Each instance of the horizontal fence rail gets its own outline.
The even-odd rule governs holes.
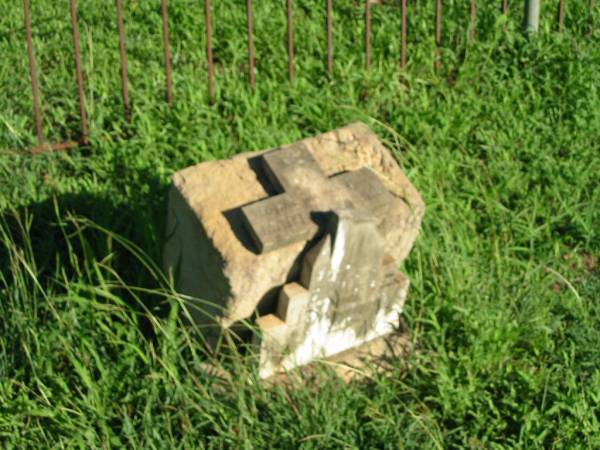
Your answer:
[[[39,77],[33,41],[33,32],[29,0],[23,0],[23,12],[26,44],[29,64],[29,72],[33,103],[33,115],[38,146],[28,150],[31,154],[48,151],[65,150],[89,144],[89,129],[85,96],[85,75],[82,67],[80,41],[77,11],[78,7],[77,0],[69,0],[69,4],[73,45],[73,59],[75,63],[75,77],[79,102],[80,135],[78,140],[55,143],[48,143],[44,136]],[[125,120],[131,121],[132,109],[129,89],[124,0],[115,0],[115,15],[118,38],[122,97]],[[169,15],[168,0],[161,0],[162,32],[162,44],[164,52],[165,101],[171,107],[175,100],[172,59],[169,30]],[[213,104],[215,96],[215,65],[213,51],[213,21],[211,0],[204,0],[204,18],[206,34],[206,48],[208,88],[209,103]],[[246,0],[248,83],[254,89],[256,85],[256,61],[254,39],[254,9],[253,0]],[[325,32],[327,43],[326,69],[330,76],[334,74],[334,0],[324,0]],[[286,0],[287,29],[288,76],[291,83],[295,78],[295,43],[294,0]],[[434,71],[439,74],[442,64],[443,0],[434,0],[434,16],[433,33],[435,49]],[[369,71],[372,61],[372,9],[376,0],[364,0],[364,46],[365,68]],[[399,0],[401,21],[399,66],[402,71],[407,66],[407,21],[408,11],[407,0]],[[477,36],[478,10],[477,0],[470,0],[468,11],[469,16],[468,41],[474,41]],[[560,32],[564,30],[565,12],[565,0],[559,0],[556,15],[556,29]],[[591,37],[594,30],[593,12],[596,6],[595,0],[588,0],[587,36]],[[498,0],[499,4],[499,12],[507,17],[510,13],[508,0]],[[506,21],[503,26],[506,31]]]

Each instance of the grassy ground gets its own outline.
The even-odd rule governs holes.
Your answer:
[[[248,90],[245,75],[244,1],[214,2],[218,95],[214,106],[208,105],[201,1],[171,1],[176,104],[171,111],[164,104],[159,2],[126,1],[133,122],[123,121],[113,2],[88,0],[80,5],[82,42],[92,134],[90,147],[32,158],[12,150],[34,144],[28,73],[19,1],[5,6],[0,19],[0,149],[0,341],[0,442],[9,448],[80,447],[187,448],[600,448],[600,105],[600,34],[588,39],[586,6],[567,2],[566,33],[553,32],[556,1],[544,3],[544,28],[538,38],[527,43],[513,30],[521,17],[516,6],[506,34],[496,4],[480,5],[479,42],[467,46],[467,2],[445,1],[443,71],[433,74],[432,2],[409,2],[409,67],[398,74],[399,12],[396,4],[374,8],[373,70],[363,71],[361,7],[351,2],[336,2],[336,77],[326,75],[323,2],[300,0],[297,6],[297,81],[287,84],[284,6],[262,1],[256,5],[257,90]],[[390,143],[407,174],[422,193],[428,207],[421,236],[404,269],[413,282],[405,314],[417,350],[389,375],[344,386],[325,368],[314,380],[292,389],[262,387],[240,357],[221,360],[231,375],[222,381],[206,377],[199,366],[207,358],[195,333],[177,324],[178,300],[155,266],[160,259],[169,175],[196,162],[288,142],[356,120],[364,120]],[[56,142],[78,133],[76,93],[71,60],[67,1],[32,1],[47,136]]]

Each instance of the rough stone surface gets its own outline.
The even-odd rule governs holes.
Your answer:
[[[278,317],[272,314],[260,317],[257,323],[261,332],[255,340],[260,357],[259,372],[262,378],[269,377],[280,371],[303,365],[319,358],[325,358],[362,345],[372,340],[393,332],[408,291],[408,279],[399,275],[389,256],[384,255],[384,243],[373,216],[362,210],[334,210],[330,215],[330,225],[324,237],[308,251],[303,260],[300,282],[286,285],[281,289],[277,308]],[[295,313],[292,318],[278,312],[281,310],[289,310],[290,297],[296,297]],[[277,321],[278,328],[262,326]]]
[[[361,209],[382,220],[390,207],[393,197],[372,170],[365,168],[327,178],[304,143],[300,142],[281,150],[269,152],[263,155],[261,160],[264,171],[278,195],[241,207],[243,222],[259,253],[272,251],[295,242],[308,240],[315,235],[320,226],[314,216],[314,212],[324,212],[339,208],[348,208]]]
[[[318,224],[301,237],[295,237],[288,242],[275,241],[275,247],[258,248],[248,226],[247,207],[291,194],[297,187],[284,180],[273,182],[274,176],[283,173],[274,164],[266,166],[268,171],[275,168],[270,176],[265,173],[262,152],[240,155],[229,160],[206,162],[175,173],[169,200],[169,211],[164,259],[166,269],[173,272],[180,292],[199,300],[190,301],[190,312],[194,321],[201,325],[211,323],[216,316],[220,326],[227,327],[240,320],[249,318],[257,309],[262,315],[257,325],[273,330],[275,336],[283,336],[286,322],[277,316],[278,296],[282,286],[299,281],[303,262],[311,257],[304,255],[309,240],[317,238]],[[418,233],[425,207],[420,196],[401,170],[391,154],[364,124],[358,123],[301,141],[301,147],[312,156],[320,173],[319,190],[300,196],[309,204],[300,204],[300,219],[290,220],[290,227],[306,219],[306,213],[319,206],[311,202],[314,197],[327,199],[327,209],[368,206],[378,223],[364,226],[377,228],[382,244],[390,269],[380,282],[382,295],[378,300],[382,306],[389,296],[391,312],[405,291],[402,287],[407,280],[393,270],[408,254]],[[328,245],[335,250],[335,236],[327,235],[331,241]],[[390,193],[388,200],[382,194],[381,185]],[[292,295],[289,307],[297,300]],[[319,265],[318,253],[313,261]]]

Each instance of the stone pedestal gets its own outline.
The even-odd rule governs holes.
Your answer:
[[[314,359],[338,354],[391,333],[397,323],[408,289],[408,279],[396,270],[407,256],[418,233],[424,210],[423,202],[390,153],[364,124],[359,123],[273,150],[240,155],[229,160],[206,162],[175,173],[170,194],[167,239],[164,255],[165,269],[173,272],[180,292],[193,298],[188,309],[194,322],[216,332],[221,327],[229,327],[242,320],[255,318],[258,331],[255,341],[260,358],[260,375],[267,378],[279,371],[305,364]]]

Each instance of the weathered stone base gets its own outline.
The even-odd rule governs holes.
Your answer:
[[[409,280],[397,271],[389,282],[389,298],[387,306],[381,302],[363,305],[365,308],[376,307],[376,311],[354,311],[355,316],[364,318],[360,326],[349,326],[344,323],[336,327],[335,317],[330,315],[331,302],[329,298],[320,299],[316,296],[310,296],[309,292],[297,283],[290,283],[281,290],[276,314],[269,314],[258,318],[256,322],[259,331],[254,338],[255,349],[259,355],[259,374],[261,378],[269,378],[277,373],[304,365],[314,360],[342,354],[348,350],[358,348],[393,332],[398,326],[400,315],[409,289]],[[308,320],[303,317],[308,310]],[[301,316],[304,320],[298,321]]]
[[[312,378],[318,371],[319,367],[325,366],[332,369],[344,382],[348,382],[372,377],[379,373],[389,372],[395,362],[401,361],[411,350],[410,334],[404,330],[397,330],[386,335],[377,338],[358,346],[329,357],[315,360],[308,364],[293,370],[277,373],[265,379],[266,382],[276,384],[284,384],[296,381],[304,382]]]
[[[413,350],[413,345],[405,325],[401,321],[401,326],[392,332],[335,355],[314,360],[305,365],[289,370],[277,372],[270,376],[262,379],[266,385],[281,385],[285,386],[304,385],[319,376],[323,369],[330,369],[346,383],[351,381],[371,378],[377,374],[388,373],[399,361],[403,361],[407,355]],[[209,362],[204,362],[200,368],[204,374],[224,381],[231,379],[231,374],[226,372],[221,365],[215,365]]]

